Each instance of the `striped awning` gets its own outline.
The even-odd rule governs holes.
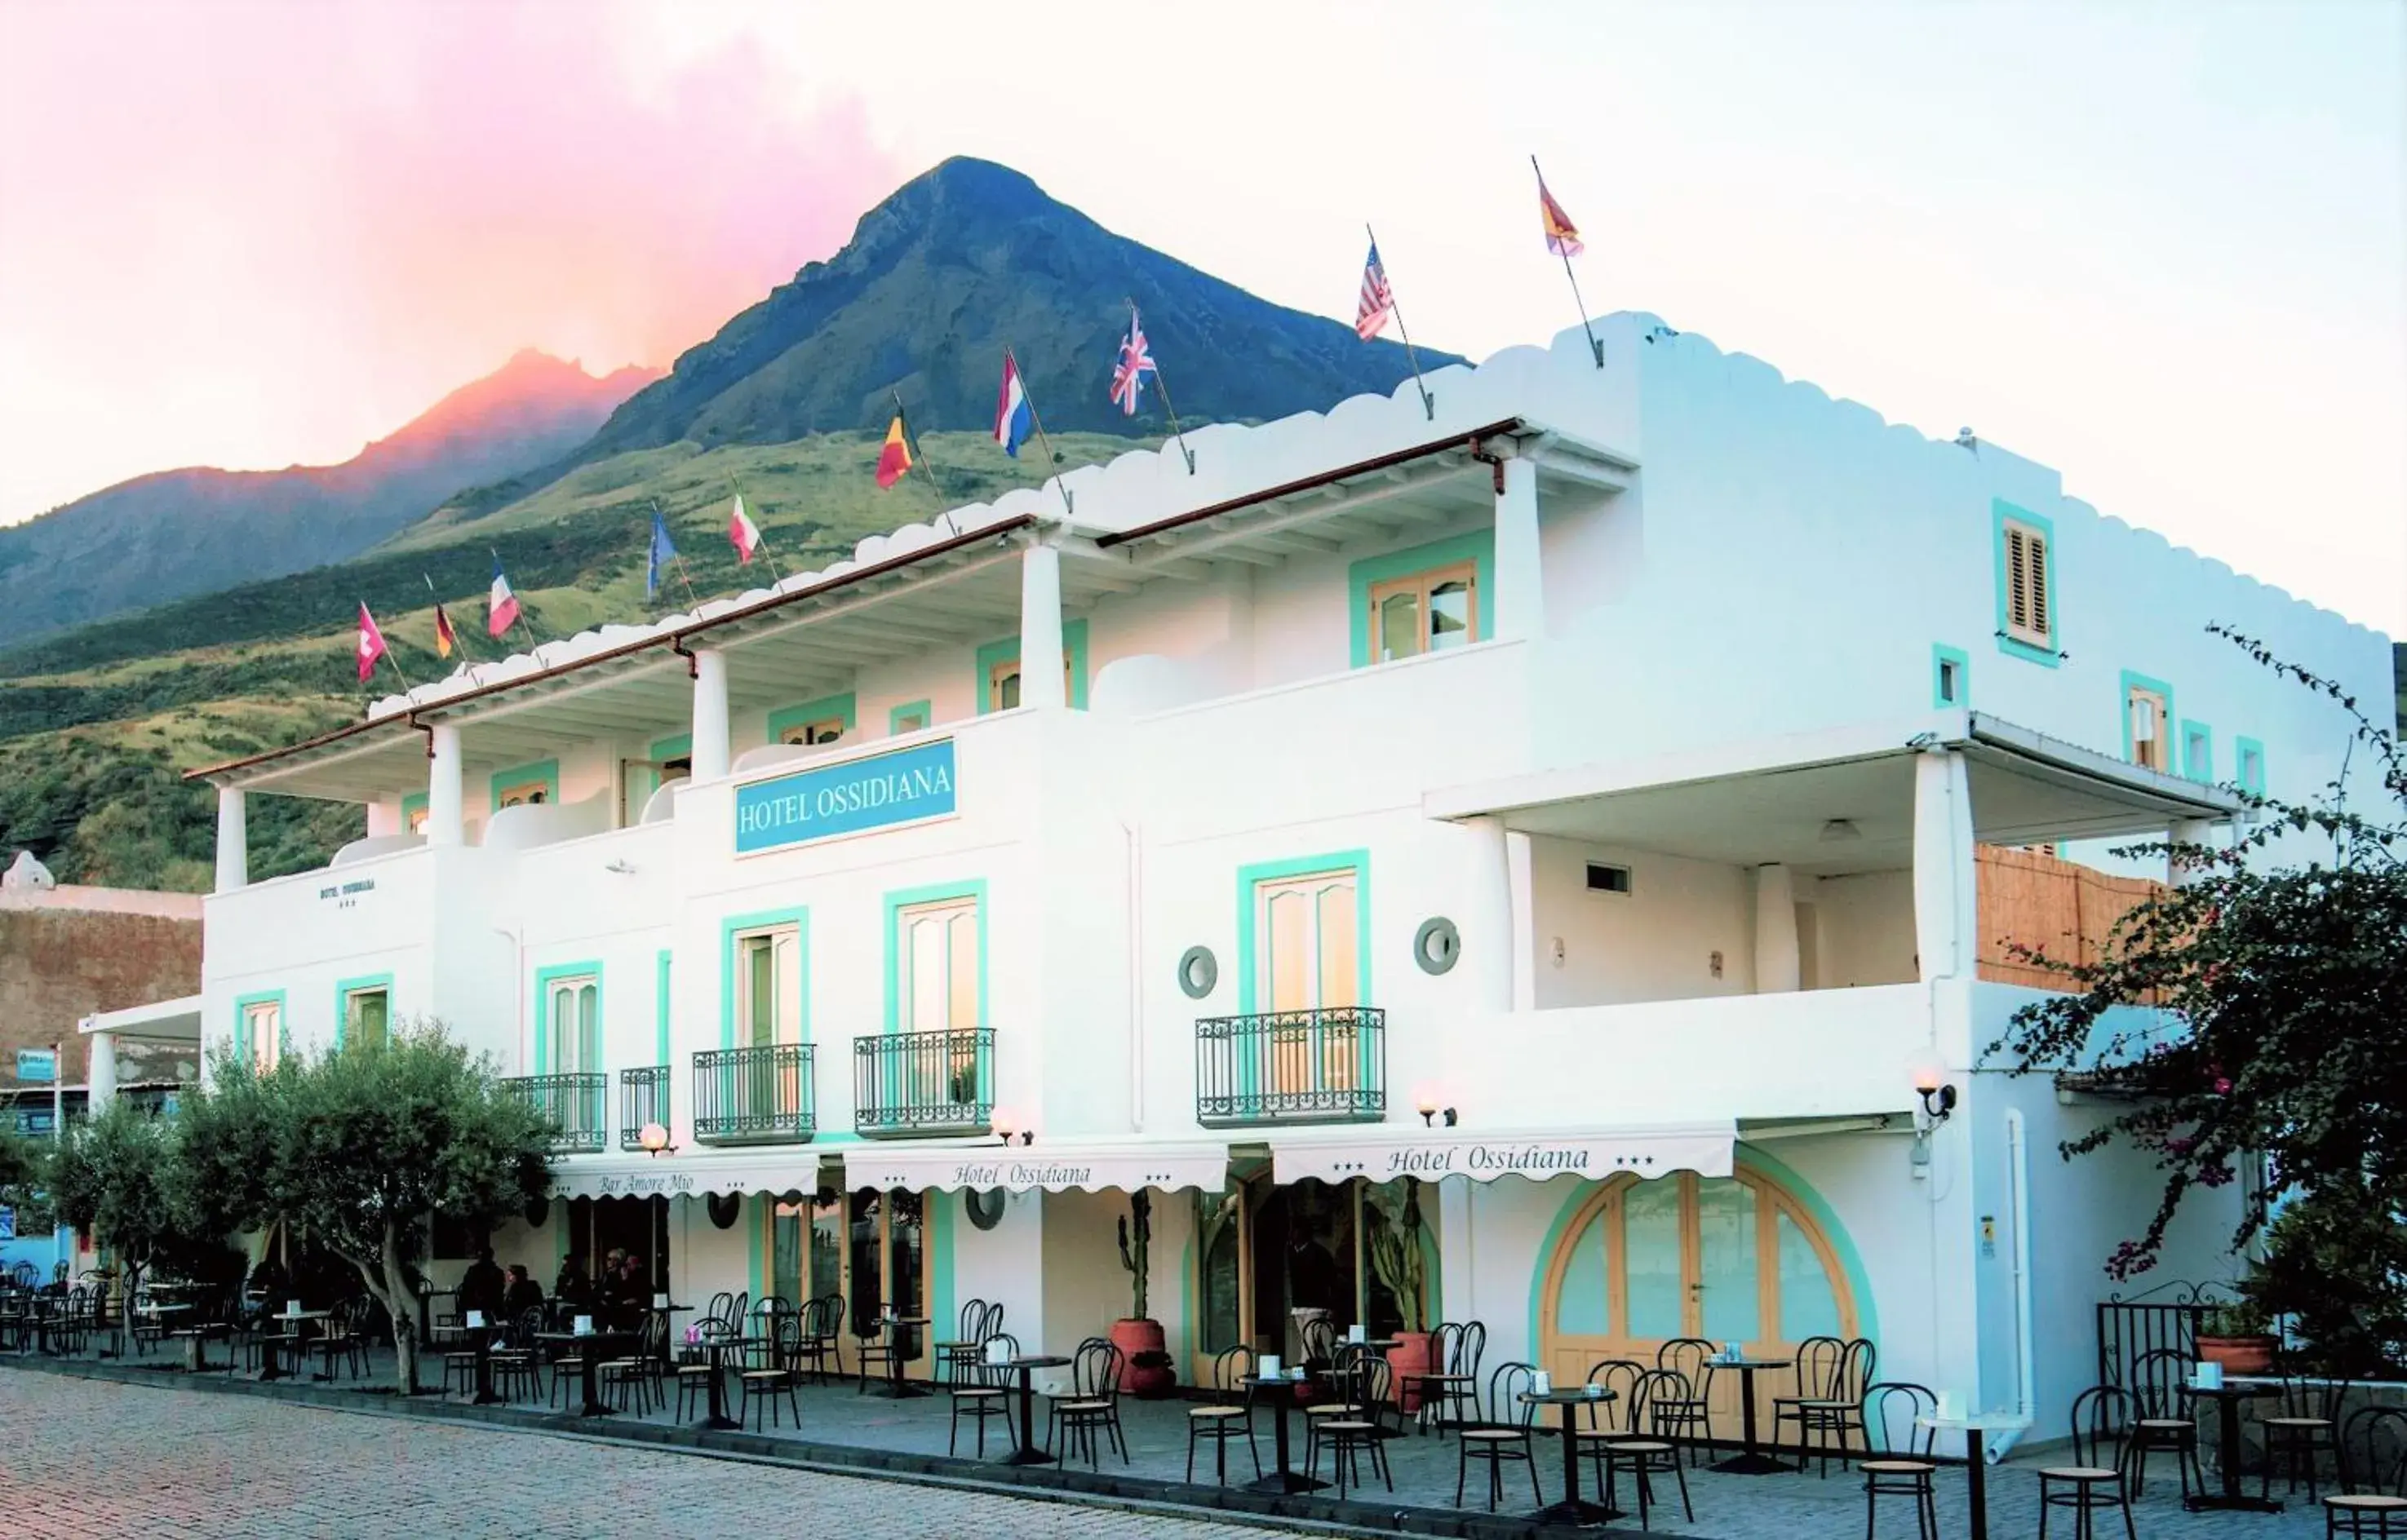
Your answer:
[[[843,1155],[847,1187],[910,1190],[956,1189],[1064,1192],[1071,1190],[1137,1192],[1145,1189],[1220,1191],[1226,1184],[1230,1153],[1226,1143],[1182,1141],[1041,1141],[1033,1146],[1008,1145],[991,1139],[974,1145],[879,1144],[847,1147]]]
[[[1309,1179],[1336,1183],[1360,1176],[1379,1182],[1408,1176],[1432,1180],[1457,1176],[1485,1181],[1509,1176],[1540,1181],[1564,1176],[1594,1180],[1630,1172],[1648,1179],[1685,1169],[1709,1178],[1731,1175],[1737,1126],[1728,1122],[1559,1131],[1481,1131],[1393,1127],[1336,1132],[1308,1131],[1271,1138],[1275,1182],[1285,1184]]]

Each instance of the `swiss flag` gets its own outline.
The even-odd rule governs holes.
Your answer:
[[[357,647],[358,680],[363,684],[373,675],[377,661],[387,651],[386,642],[363,600],[360,605]]]

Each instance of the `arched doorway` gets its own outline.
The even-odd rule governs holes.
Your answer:
[[[1675,1336],[1740,1343],[1753,1356],[1788,1358],[1806,1336],[1858,1336],[1870,1308],[1859,1300],[1834,1237],[1802,1197],[1760,1166],[1741,1164],[1728,1179],[1680,1172],[1653,1180],[1619,1175],[1588,1190],[1564,1222],[1539,1287],[1539,1358],[1559,1382],[1578,1383],[1600,1361],[1629,1358],[1652,1366],[1661,1347]],[[1712,1376],[1711,1396],[1716,1435],[1736,1434],[1738,1378],[1726,1374]],[[1791,1393],[1788,1375],[1759,1375],[1759,1414],[1768,1419],[1772,1395]]]

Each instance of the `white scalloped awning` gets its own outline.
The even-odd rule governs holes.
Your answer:
[[[844,1156],[847,1187],[910,1190],[961,1189],[1063,1192],[1074,1189],[1133,1192],[1146,1189],[1220,1191],[1226,1183],[1230,1150],[1225,1143],[1147,1141],[1065,1141],[1004,1146],[998,1138],[975,1145],[876,1145],[846,1147]]]
[[[553,1173],[553,1194],[563,1198],[807,1193],[819,1189],[822,1153],[807,1144],[761,1151],[723,1153],[697,1149],[656,1157],[639,1156],[571,1157],[559,1162]]]
[[[1483,1181],[1512,1176],[1541,1181],[1563,1175],[1597,1180],[1631,1171],[1648,1179],[1685,1169],[1707,1177],[1729,1177],[1733,1170],[1734,1122],[1588,1130],[1475,1133],[1461,1129],[1387,1127],[1338,1134],[1309,1132],[1270,1139],[1275,1183],[1286,1184],[1307,1179],[1336,1183],[1357,1176],[1381,1181],[1409,1175],[1431,1180],[1458,1175]]]

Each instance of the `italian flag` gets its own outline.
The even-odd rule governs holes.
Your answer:
[[[738,555],[739,565],[748,564],[761,544],[761,533],[745,510],[740,493],[734,498],[728,532],[730,538]]]

